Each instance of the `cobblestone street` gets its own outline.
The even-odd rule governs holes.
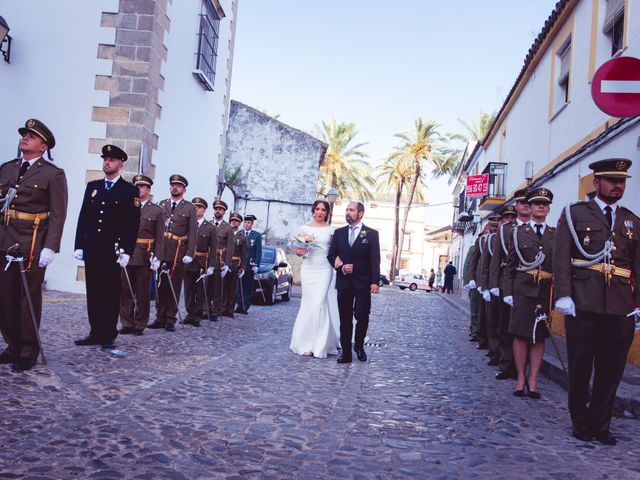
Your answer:
[[[203,328],[181,327],[174,333],[146,330],[144,337],[119,336],[117,346],[128,353],[126,358],[114,358],[94,347],[75,347],[72,340],[88,333],[84,296],[46,292],[42,333],[49,364],[20,375],[4,364],[0,370],[0,478],[41,479],[95,478],[178,479],[255,478],[419,478],[423,479],[494,478],[571,479],[640,479],[639,420],[614,418],[612,432],[620,441],[614,448],[572,439],[564,389],[544,378],[540,380],[541,401],[513,397],[511,381],[496,381],[483,353],[467,340],[467,319],[436,294],[402,291],[386,286],[374,300],[369,335],[369,362],[338,365],[333,356],[323,360],[296,356],[287,350],[300,297],[268,307],[254,306],[249,315],[212,323],[203,320]]]

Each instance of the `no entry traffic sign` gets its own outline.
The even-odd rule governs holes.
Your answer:
[[[612,116],[619,117],[628,117],[640,114],[640,59],[632,57],[617,57],[606,62],[598,68],[593,78],[591,86],[592,98],[600,110]]]

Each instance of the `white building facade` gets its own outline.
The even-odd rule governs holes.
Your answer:
[[[212,199],[216,189],[216,175],[222,162],[228,111],[228,96],[231,78],[237,0],[57,0],[27,0],[19,2],[1,0],[0,13],[9,26],[12,39],[10,63],[0,60],[0,88],[3,92],[3,114],[0,118],[0,160],[5,161],[15,158],[19,138],[16,130],[30,117],[39,118],[53,131],[58,143],[52,153],[55,163],[65,170],[69,186],[69,204],[61,251],[46,272],[47,289],[84,292],[82,263],[74,260],[72,256],[77,218],[86,182],[102,176],[100,153],[103,144],[114,143],[130,155],[123,175],[128,181],[139,170],[155,179],[153,191],[156,201],[168,196],[168,177],[175,172],[189,179],[188,198],[199,196]]]
[[[526,57],[523,68],[483,142],[468,147],[454,192],[455,211],[453,228],[456,233],[452,246],[452,254],[460,271],[464,257],[488,214],[513,198],[515,190],[528,186],[545,186],[553,192],[554,198],[548,223],[555,225],[564,206],[568,203],[587,199],[594,194],[593,177],[588,165],[595,161],[612,157],[625,157],[633,160],[626,192],[621,204],[640,214],[636,199],[640,191],[640,116],[622,119],[606,115],[595,105],[591,95],[591,82],[598,67],[613,57],[624,56],[640,57],[640,11],[636,0],[563,0],[558,3]],[[489,172],[489,196],[476,200],[465,198],[463,193],[466,175]]]

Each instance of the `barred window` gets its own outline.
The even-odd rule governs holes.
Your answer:
[[[194,74],[200,81],[204,88],[210,91],[214,90],[216,67],[217,52],[218,46],[220,21],[221,17],[212,2],[216,0],[203,0],[200,16],[198,38],[198,46],[196,56],[196,68]]]

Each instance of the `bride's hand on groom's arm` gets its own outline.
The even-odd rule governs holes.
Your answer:
[[[341,268],[343,265],[343,263],[339,256],[337,256],[334,262],[334,268],[337,269]]]

